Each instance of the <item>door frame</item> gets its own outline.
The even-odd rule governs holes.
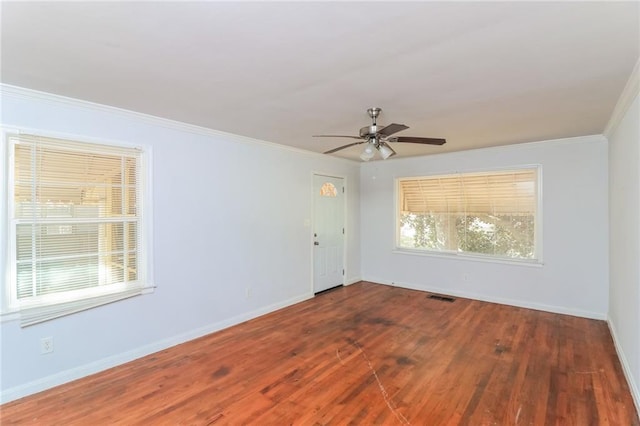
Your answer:
[[[347,262],[347,237],[349,234],[349,229],[347,225],[348,198],[349,194],[348,189],[348,177],[345,175],[329,172],[311,171],[310,193],[311,197],[311,226],[309,231],[310,263],[310,282],[309,287],[311,296],[315,295],[314,283],[315,277],[315,269],[314,235],[316,216],[315,195],[314,180],[316,176],[320,176],[332,178],[339,178],[343,180],[344,187],[343,220],[344,227],[343,246],[343,251],[342,255],[344,272],[343,277],[343,286],[346,285],[346,279],[348,271]]]

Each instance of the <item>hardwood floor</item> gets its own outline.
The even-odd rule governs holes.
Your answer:
[[[367,283],[360,283],[320,295],[313,299],[279,311],[83,379],[1,406],[1,424],[76,425],[213,425],[318,425],[323,424],[410,425],[640,425],[639,421],[605,322],[462,299],[449,303],[428,298],[426,293]]]

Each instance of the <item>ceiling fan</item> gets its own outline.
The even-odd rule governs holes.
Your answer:
[[[363,161],[368,161],[374,157],[376,152],[379,152],[382,158],[386,159],[397,153],[388,145],[393,142],[425,144],[432,145],[442,145],[446,143],[446,139],[403,136],[390,136],[409,127],[402,124],[393,123],[386,126],[379,126],[376,121],[383,109],[375,107],[368,109],[367,112],[372,120],[372,125],[361,128],[359,132],[360,136],[338,135],[315,135],[312,137],[338,137],[345,138],[360,139],[360,141],[341,146],[325,152],[323,154],[330,154],[352,146],[367,143],[367,144],[360,156]]]

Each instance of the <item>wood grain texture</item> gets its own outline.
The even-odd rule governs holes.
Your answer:
[[[1,424],[76,425],[325,425],[613,425],[636,426],[640,424],[605,322],[463,299],[450,303],[427,298],[426,293],[363,282],[323,294],[316,298],[54,389],[3,405],[0,414]]]

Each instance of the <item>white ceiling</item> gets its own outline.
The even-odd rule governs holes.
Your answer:
[[[371,123],[365,110],[373,105],[384,108],[378,124],[401,123],[411,127],[397,136],[445,137],[448,143],[441,147],[394,143],[398,157],[429,154],[480,147],[601,133],[640,54],[639,2],[251,2],[1,2],[1,79],[3,83],[54,93],[319,152],[352,142],[348,139],[312,139],[311,134],[357,134],[359,128]],[[356,159],[362,147],[353,147],[335,154]]]

